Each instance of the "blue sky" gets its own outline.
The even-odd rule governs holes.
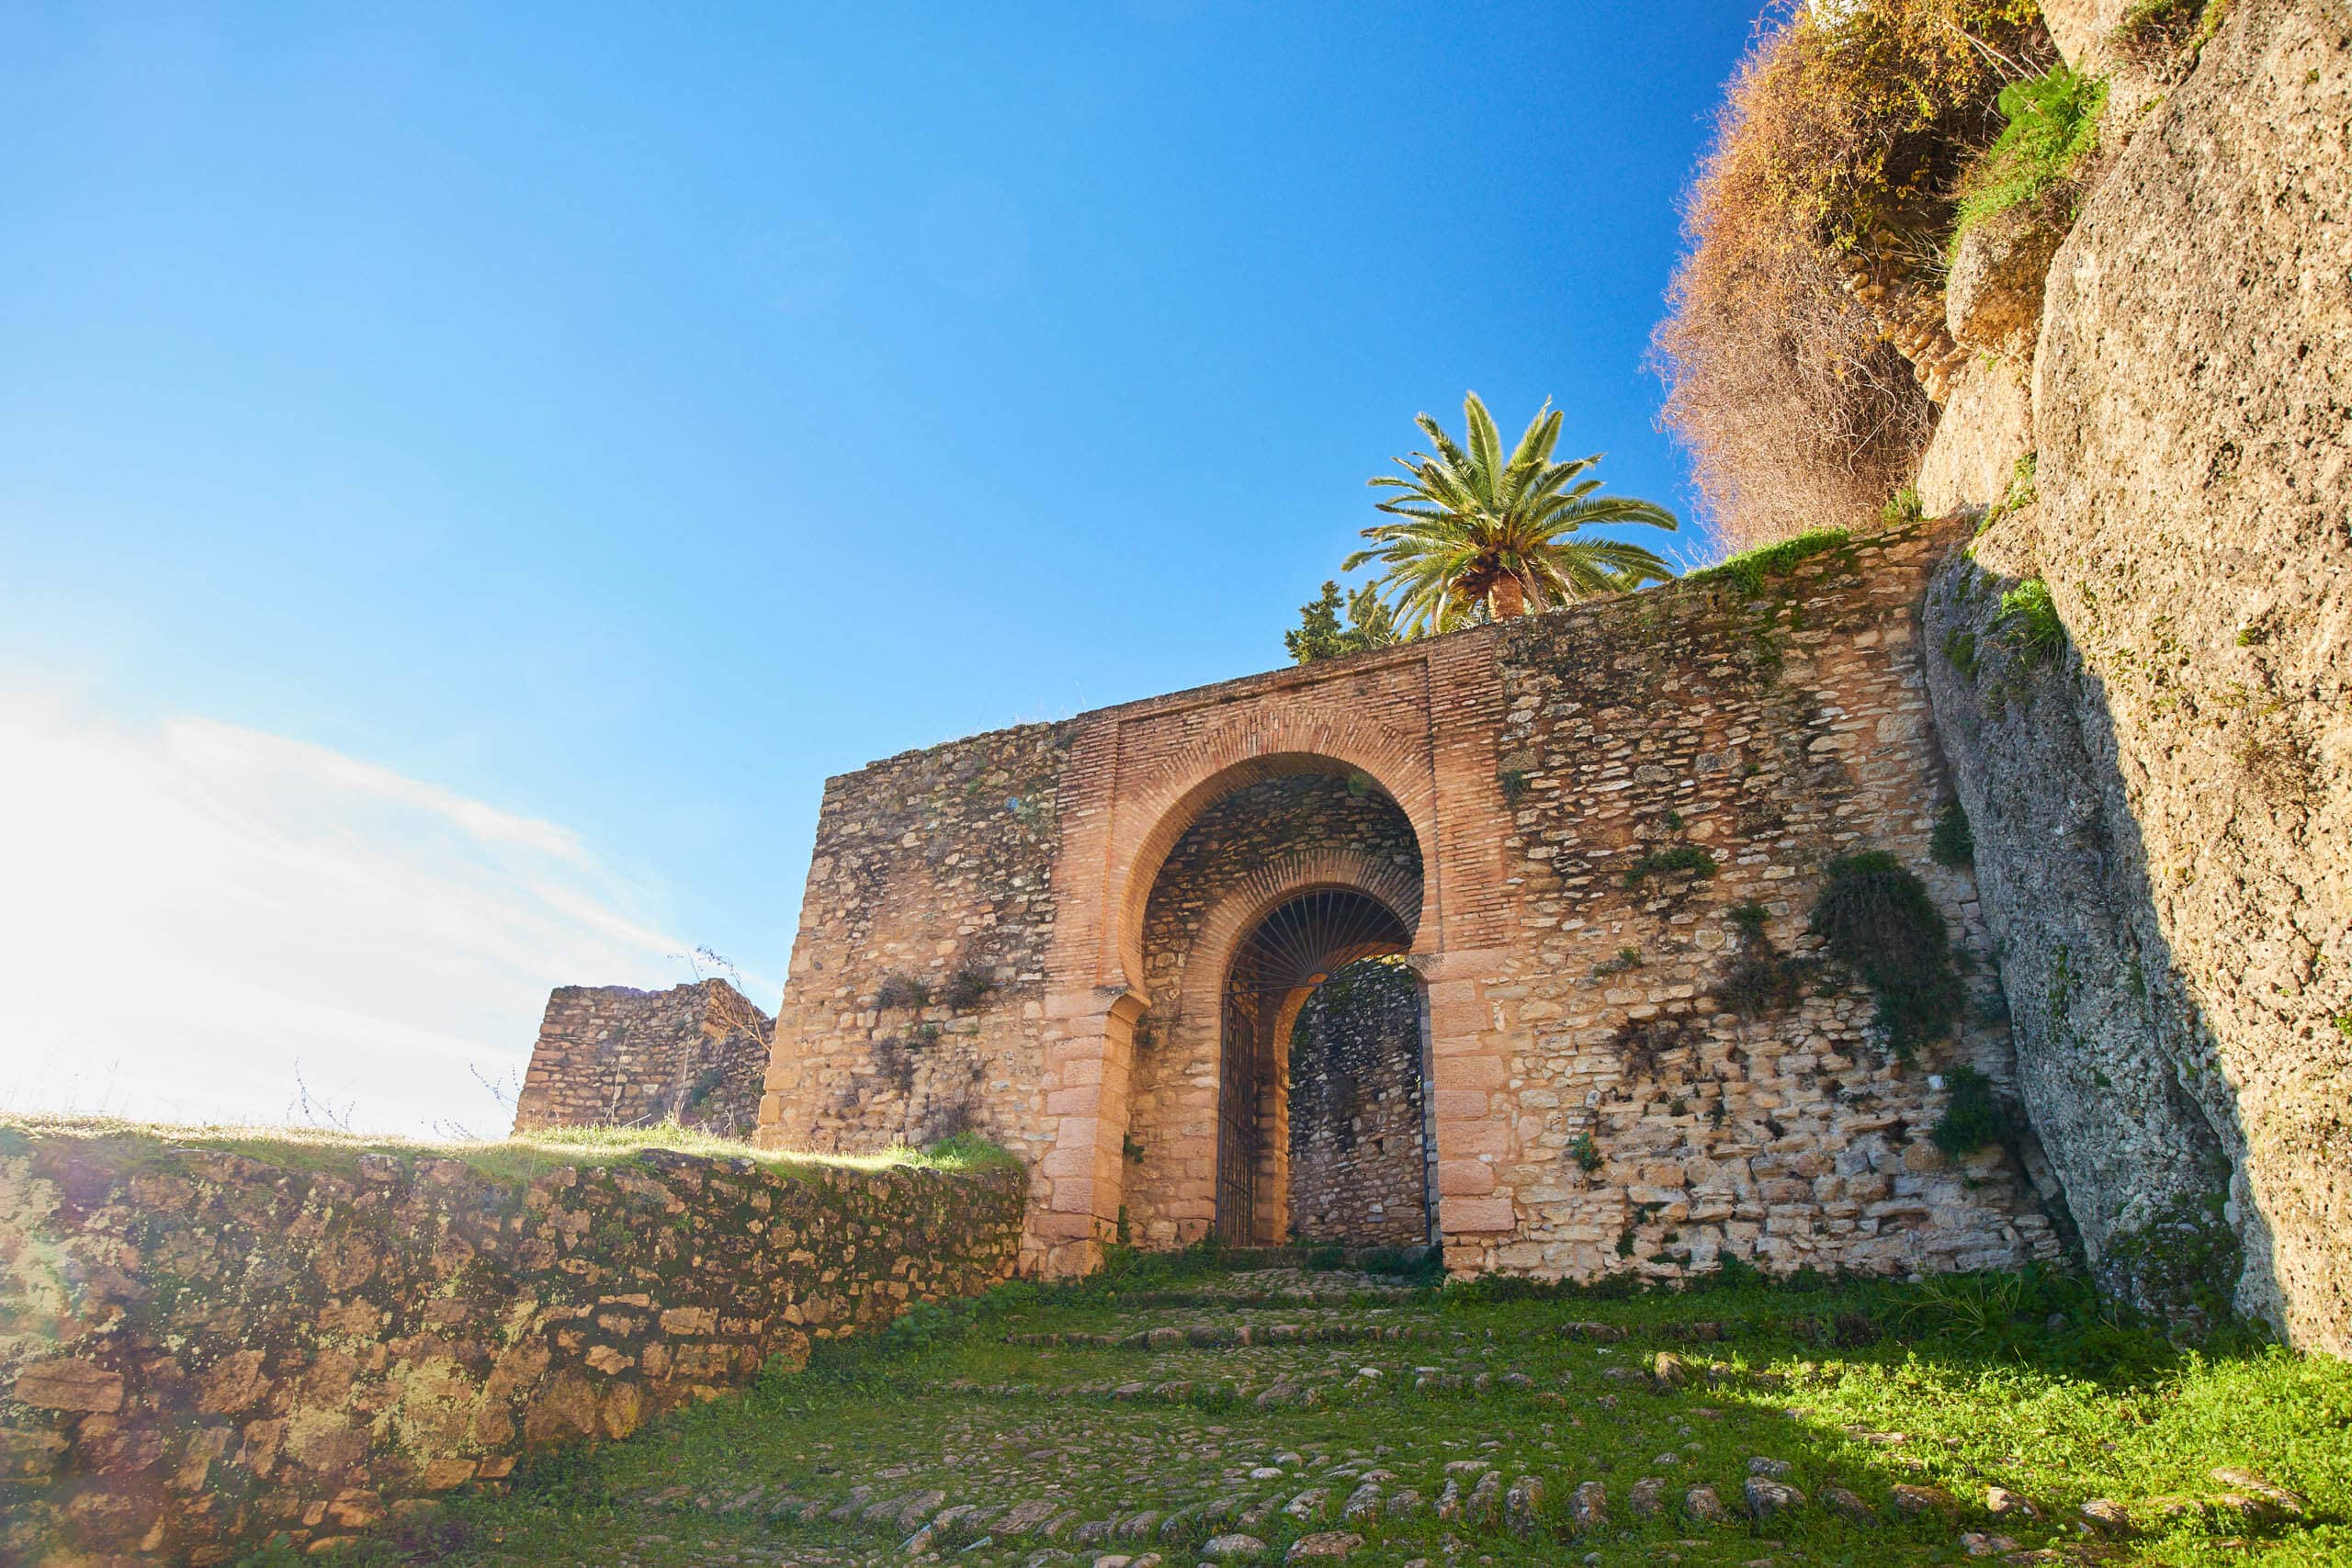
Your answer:
[[[774,1006],[824,776],[910,747],[1272,667],[1284,629],[1372,516],[1363,481],[1476,387],[1513,429],[1548,395],[1567,410],[1564,448],[1606,451],[1609,487],[1688,510],[1685,468],[1655,423],[1660,388],[1641,363],[1677,245],[1675,204],[1757,10],[1751,5],[1245,6],[1139,0],[1069,6],[459,7],[36,7],[14,15],[0,97],[0,748],[17,756],[0,853],[44,871],[0,933],[0,989],[48,998],[0,1016],[0,1104],[271,1117],[283,1109],[289,1061],[367,1122],[417,1126],[520,1060],[548,985],[685,979],[671,951],[705,942],[733,957]],[[120,1014],[61,1004],[67,981],[106,987]]]

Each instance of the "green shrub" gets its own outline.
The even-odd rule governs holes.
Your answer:
[[[1714,875],[1719,867],[1712,854],[1696,844],[1679,843],[1647,852],[1625,871],[1623,877],[1624,886],[1630,888],[1638,887],[1651,875],[1686,874],[1702,878]]]
[[[1884,852],[1864,852],[1834,861],[1810,918],[1810,930],[1825,941],[1831,957],[1853,971],[1871,989],[1877,1003],[1877,1020],[1897,1058],[1908,1061],[1918,1045],[1948,1035],[1961,1014],[1966,993],[1952,963],[1947,924],[1918,877]]]
[[[1905,485],[1895,491],[1880,512],[1881,523],[1889,526],[1901,526],[1919,523],[1924,517],[1923,504],[1917,488]]]
[[[1938,816],[1930,835],[1929,854],[1937,863],[1951,867],[1973,865],[1974,850],[1973,829],[1962,803],[1956,797],[1948,801]]]
[[[1955,1158],[2007,1141],[2017,1133],[2012,1115],[1993,1092],[1991,1080],[1975,1067],[1964,1065],[1951,1068],[1944,1077],[1949,1095],[1946,1110],[1929,1134],[1932,1142],[1943,1154]]]
[[[1590,1134],[1587,1133],[1580,1134],[1567,1145],[1566,1156],[1588,1174],[1597,1171],[1604,1162],[1603,1156],[1598,1149]]]
[[[2099,121],[2109,90],[2105,79],[2082,77],[2061,63],[2041,75],[2012,83],[2001,90],[1996,102],[2008,123],[1995,142],[1972,167],[1962,182],[1950,244],[1954,252],[1968,230],[2008,208],[2039,199],[2059,183],[2098,143]]]

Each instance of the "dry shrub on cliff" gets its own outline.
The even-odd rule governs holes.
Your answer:
[[[1837,6],[1788,6],[1769,24],[1730,85],[1711,147],[1684,205],[1689,250],[1668,289],[1669,314],[1655,335],[1656,361],[1668,386],[1665,422],[1693,455],[1695,481],[1720,538],[1741,549],[1826,524],[1862,523],[1907,476],[1934,423],[1930,404],[1871,309],[1844,290],[1844,257],[1859,255],[1905,269],[1938,269],[1959,173],[2002,127],[1994,101],[2005,82],[2038,72],[2052,57],[2032,0],[1844,0]]]

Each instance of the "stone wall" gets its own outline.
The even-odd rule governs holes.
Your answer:
[[[713,979],[657,993],[621,987],[561,987],[552,991],[516,1106],[515,1132],[555,1126],[643,1125],[672,1119],[729,1137],[746,1136],[755,1125],[774,1030],[767,1016],[725,981]]]
[[[865,1151],[971,1129],[1036,1159],[1045,1140],[1041,1050],[1032,1030],[1042,1010],[1045,954],[1056,926],[1051,874],[1058,839],[1057,794],[1069,744],[1066,726],[1028,726],[902,755],[828,782],[783,1004],[761,1112],[762,1138],[781,1147]]]
[[[154,1137],[0,1127],[0,1561],[223,1562],[277,1531],[303,1546],[349,1535],[458,1487],[498,1484],[524,1451],[547,1444],[625,1437],[659,1410],[742,1383],[773,1358],[797,1366],[812,1340],[885,1325],[910,1302],[974,1292],[1007,1277],[1014,1260],[1023,1201],[1019,1174],[799,1167],[648,1152],[623,1164],[487,1169],[424,1151],[361,1152],[357,1145],[178,1146]]]
[[[2029,432],[2000,414],[2009,445],[2034,451],[2036,504],[2002,514],[1930,601],[1930,639],[1963,657],[1934,660],[1936,707],[1968,807],[2018,1032],[2022,1087],[2097,1267],[2109,1285],[2155,1300],[2220,1288],[2304,1345],[2352,1352],[2352,20],[2323,0],[2239,0],[2178,83],[2140,115],[2108,113],[2104,166],[2043,280]],[[2045,582],[2064,636],[2040,659],[2026,657],[2001,593],[2037,578]],[[2068,53],[2094,64],[2114,6],[2083,0],[2052,19]],[[1953,410],[1936,444],[1954,454],[1999,442]]]
[[[1945,1073],[1964,1064],[2013,1094],[2013,1066],[1989,972],[1991,953],[1970,875],[1930,860],[1929,835],[1946,788],[1928,721],[1915,615],[1928,567],[1949,536],[1914,528],[1856,541],[1804,558],[1786,577],[1723,577],[1507,626],[1499,650],[1508,707],[1498,759],[1516,804],[1509,867],[1521,898],[1518,938],[1483,994],[1498,1027],[1451,1087],[1440,1064],[1439,1107],[1484,1115],[1484,1138],[1441,1148],[1440,1191],[1508,1206],[1509,1229],[1446,1239],[1449,1264],[1588,1277],[1627,1268],[1669,1277],[1731,1253],[1763,1266],[1906,1271],[2007,1267],[2058,1254],[2058,1239],[2020,1168],[2031,1147],[1986,1147],[1955,1163],[1927,1138],[1948,1105]],[[1834,965],[1810,970],[1821,949],[1807,922],[1832,860],[1861,850],[1885,851],[1923,879],[1974,977],[1960,1032],[1907,1065],[1888,1046],[1870,993]],[[1758,1007],[1732,1006],[1724,984],[1745,957],[1807,976]]]
[[[1289,1042],[1289,1230],[1300,1242],[1362,1246],[1419,1246],[1430,1241],[1430,1169],[1426,1138],[1421,1000],[1418,982],[1407,968],[1390,962],[1366,961],[1340,969],[1302,1008]]]

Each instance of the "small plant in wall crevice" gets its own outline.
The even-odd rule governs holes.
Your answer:
[[[987,971],[976,965],[967,964],[958,969],[948,983],[944,998],[948,1007],[960,1011],[975,1009],[997,989],[996,983]]]
[[[1713,876],[1719,867],[1710,852],[1696,844],[1677,843],[1651,850],[1641,856],[1623,873],[1623,885],[1629,888],[1639,888],[1650,876],[1686,875],[1698,879]]]
[[[893,974],[884,978],[876,989],[874,1004],[877,1010],[920,1010],[932,1004],[932,992],[929,984],[921,978],[901,974]]]

